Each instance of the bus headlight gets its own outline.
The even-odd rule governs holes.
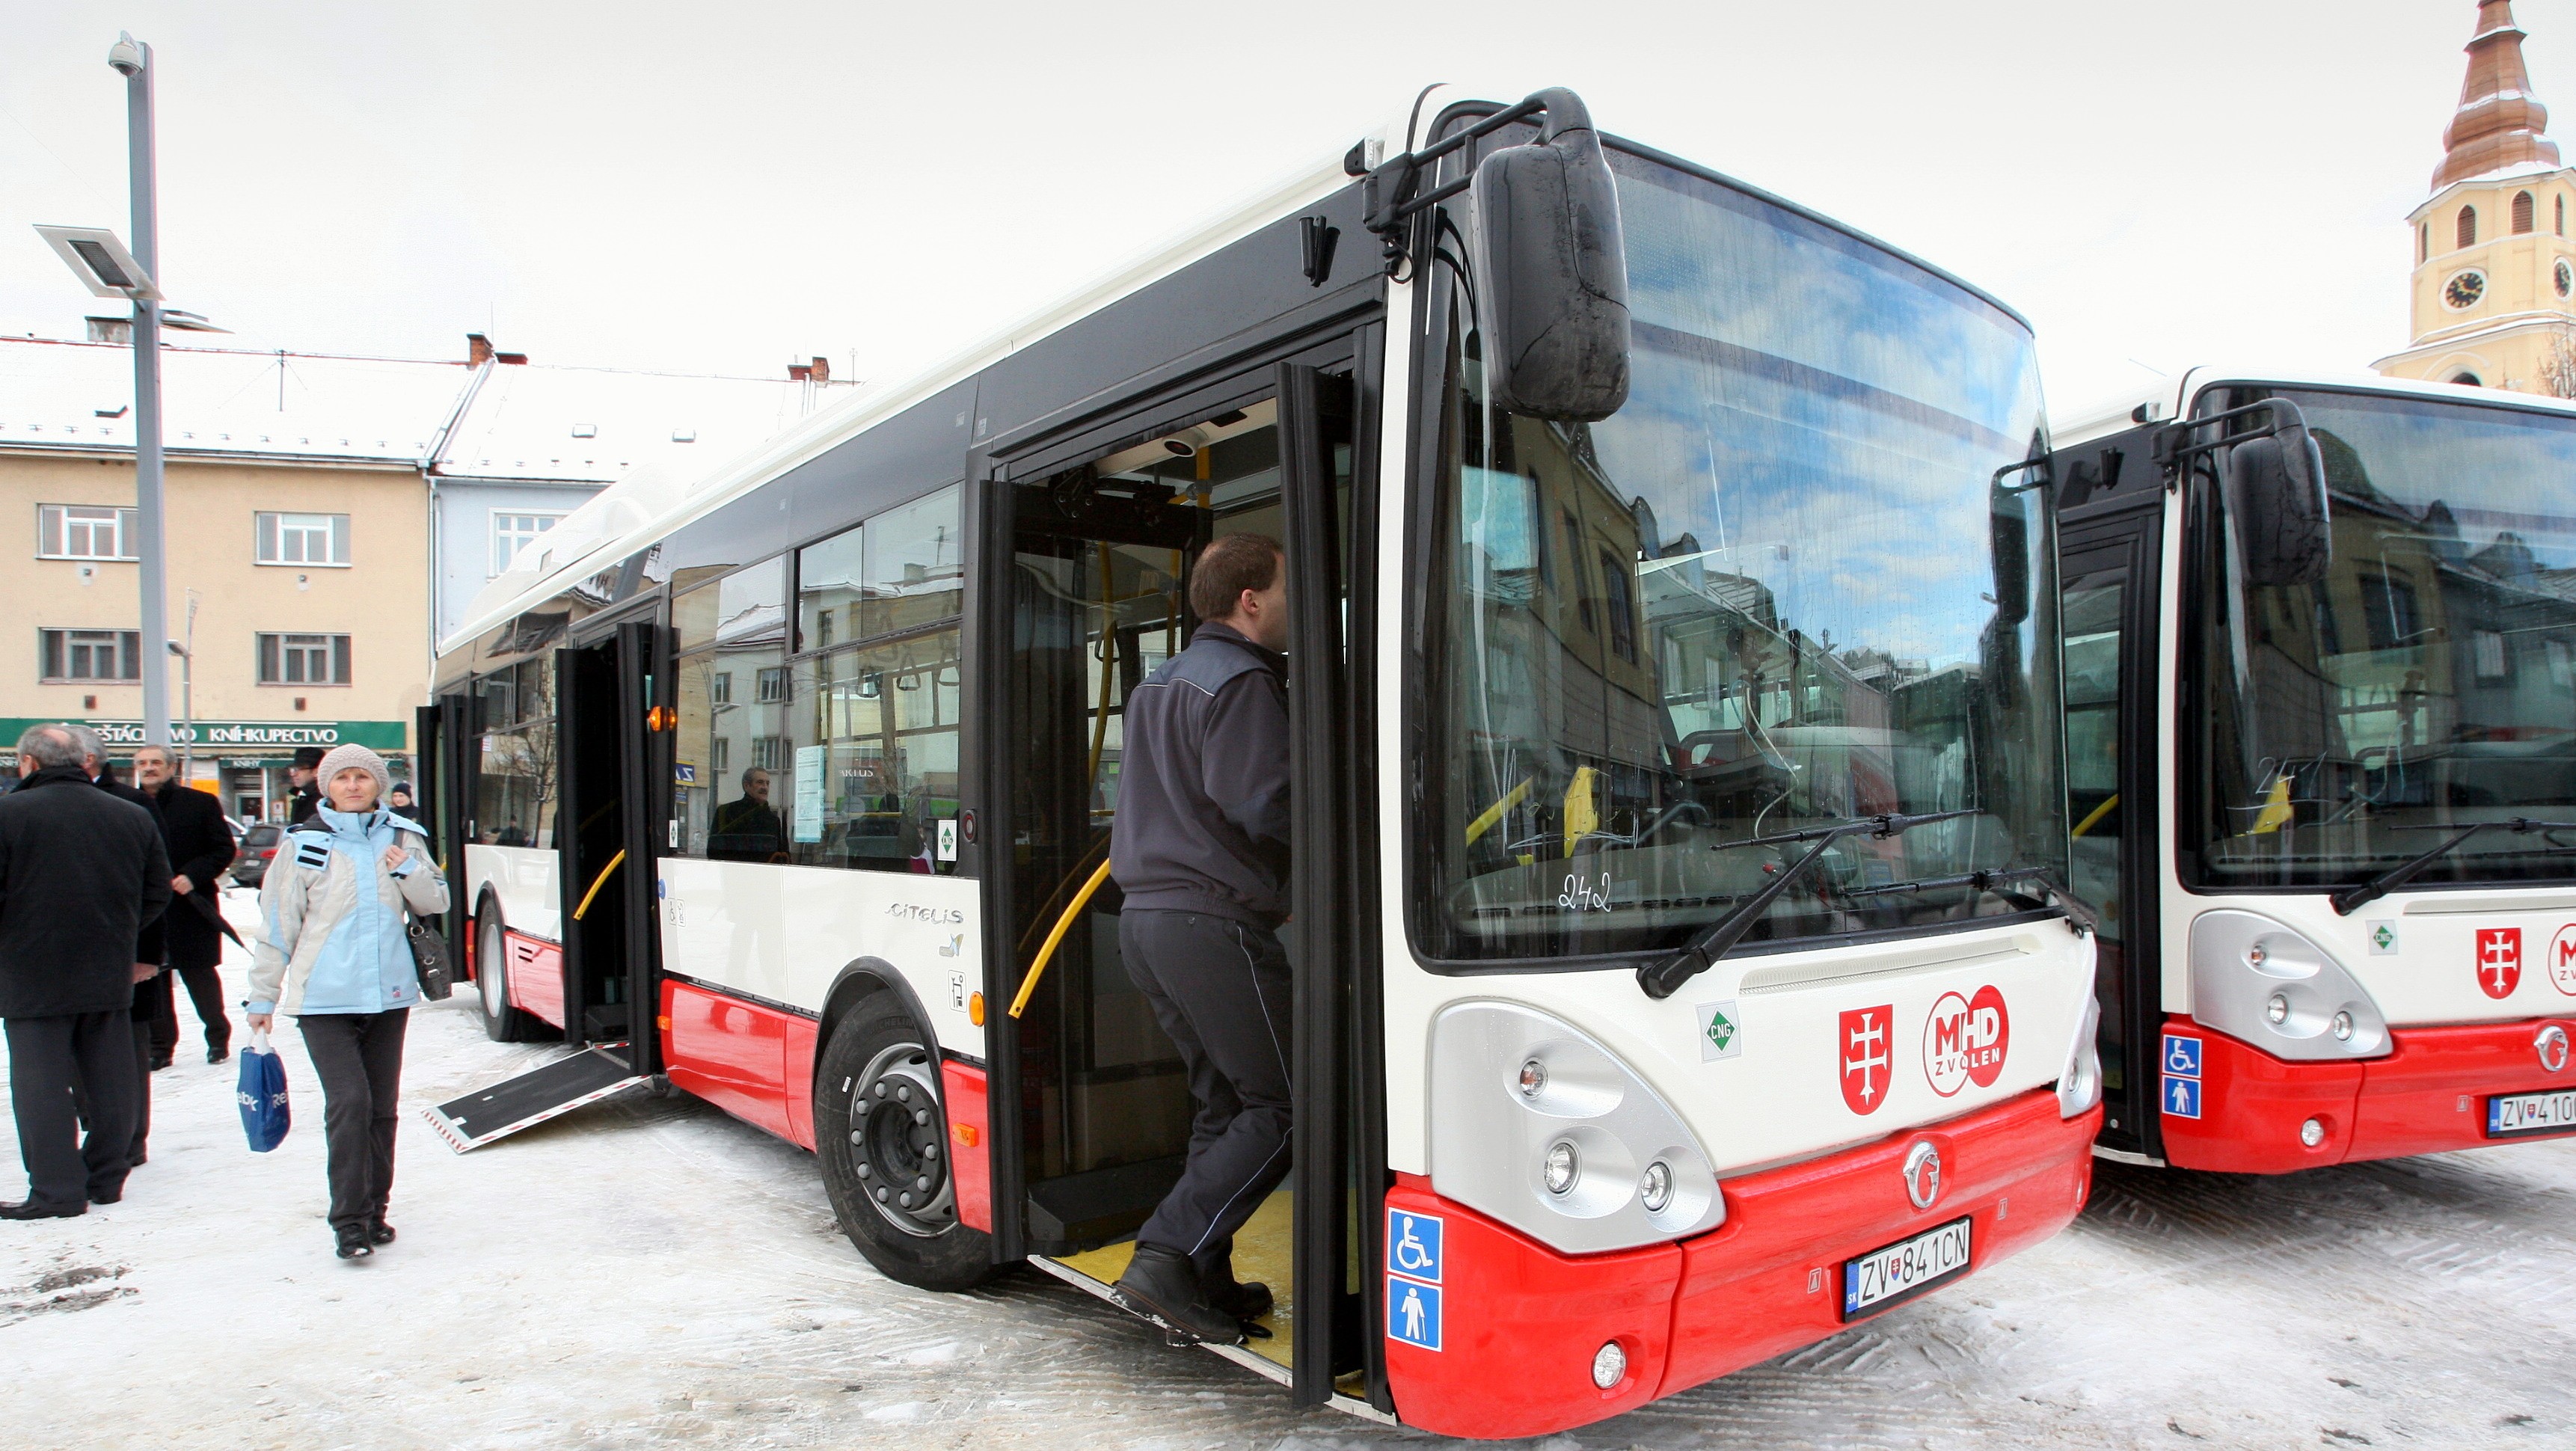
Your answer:
[[[2193,1019],[2288,1061],[2373,1057],[2387,1052],[2391,1040],[2384,1016],[2356,978],[2324,948],[2281,922],[2253,912],[2227,909],[2205,912],[2193,921],[2189,938]]]
[[[1724,1204],[1711,1163],[1682,1119],[1636,1073],[1593,1039],[1550,1015],[1516,1004],[1478,1002],[1455,1005],[1438,1015],[1432,1033],[1429,1096],[1431,1167],[1434,1190],[1569,1253],[1590,1253],[1668,1241],[1724,1222]]]
[[[2062,1120],[2070,1119],[2090,1110],[2101,1101],[2103,1081],[2098,1048],[2099,1003],[2088,984],[2074,1039],[2057,1084],[2057,1096]]]

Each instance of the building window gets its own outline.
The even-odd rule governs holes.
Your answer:
[[[787,698],[787,670],[783,667],[769,667],[759,669],[756,676],[756,702],[766,704],[784,702]]]
[[[2457,214],[2456,227],[2456,247],[2465,248],[2475,245],[2477,238],[2477,219],[2474,207],[2464,205]]]
[[[136,558],[136,509],[109,506],[53,505],[39,505],[40,521],[39,554],[40,558],[129,561]]]
[[[761,770],[773,773],[787,773],[792,757],[792,739],[786,736],[766,735],[753,738],[753,765]]]
[[[138,631],[59,629],[40,629],[42,679],[51,682],[114,682],[139,680],[140,636]]]
[[[2501,632],[2475,629],[2472,633],[2472,654],[2476,677],[2482,681],[2496,681],[2506,679],[2510,673],[2505,637]]]
[[[344,567],[350,563],[348,514],[311,514],[262,512],[257,514],[257,564],[273,565]]]
[[[2511,230],[2516,235],[2528,233],[2534,229],[2535,204],[2532,194],[2527,191],[2516,192],[2511,205]]]
[[[508,571],[520,551],[550,529],[564,516],[560,514],[496,512],[491,515],[490,577],[496,577]]]
[[[2419,263],[2429,259],[2429,223],[2420,223],[2419,228]]]
[[[720,671],[713,673],[710,690],[710,699],[712,704],[721,705],[733,704],[732,677],[731,671]]]
[[[2563,237],[2566,233],[2566,199],[2563,193],[2554,198],[2555,222],[2555,233]]]
[[[262,633],[258,635],[258,683],[265,685],[348,685],[351,680],[349,635]]]

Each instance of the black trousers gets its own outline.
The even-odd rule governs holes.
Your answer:
[[[331,1223],[336,1232],[362,1228],[384,1215],[393,1175],[401,1061],[409,1009],[398,1009],[372,1014],[311,1014],[297,1020],[323,1091]]]
[[[135,1061],[135,1086],[133,1102],[133,1128],[127,1152],[129,1169],[146,1161],[151,1118],[153,1043],[153,1024],[144,1013],[137,1011],[129,1014]]]
[[[1138,1233],[1139,1241],[1190,1255],[1205,1268],[1288,1173],[1291,1163],[1290,1044],[1292,1040],[1292,990],[1289,963],[1274,933],[1223,917],[1175,911],[1129,910],[1121,915],[1120,945],[1126,968],[1183,1058],[1197,1108],[1183,1176]]]
[[[232,1028],[225,1007],[222,983],[217,968],[210,966],[171,967],[145,986],[154,996],[152,1044],[159,1058],[173,1057],[182,1032],[175,1008],[174,978],[185,985],[203,1030],[208,1051],[228,1051]]]
[[[65,1208],[120,1193],[128,1170],[128,1150],[134,1138],[134,1096],[139,1071],[133,1057],[136,1036],[129,1010],[10,1019],[4,1024],[11,1060],[11,1096],[31,1201]],[[85,1112],[88,1132],[84,1138],[79,1125]]]

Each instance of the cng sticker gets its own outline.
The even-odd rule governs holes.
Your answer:
[[[2397,955],[2399,939],[2395,923],[2385,920],[2375,920],[2366,924],[2370,955],[2377,956]]]
[[[1934,1005],[1926,1021],[1922,1042],[1923,1065],[1930,1085],[1941,1097],[1955,1096],[1971,1080],[1981,1087],[1990,1087],[1998,1080],[2008,1052],[2009,1018],[2000,990],[1987,984],[1970,999],[1948,991]]]
[[[2477,929],[2475,941],[2476,960],[2475,973],[2479,985],[2489,998],[2501,1000],[2510,996],[2519,985],[2522,963],[2522,930],[2516,927]]]
[[[1740,1016],[1737,1003],[1731,1000],[1697,1005],[1696,1009],[1702,1061],[1712,1061],[1739,1056],[1741,1047]]]
[[[2563,995],[2576,997],[2576,922],[2558,928],[2549,949],[2548,962],[2553,984]]]

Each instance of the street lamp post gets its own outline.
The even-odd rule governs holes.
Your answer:
[[[133,299],[133,339],[136,400],[136,476],[141,629],[142,684],[145,743],[170,746],[163,449],[159,346],[160,311],[158,298],[138,296]],[[134,255],[146,277],[158,281],[156,180],[151,49],[122,31],[107,60],[127,81],[131,215]]]

